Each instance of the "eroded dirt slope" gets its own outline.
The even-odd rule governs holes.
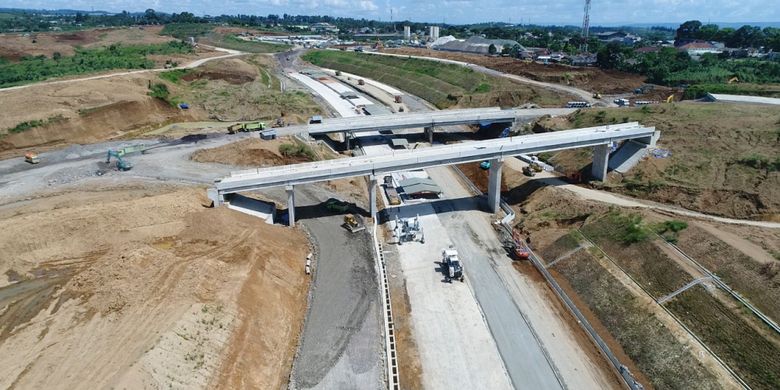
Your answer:
[[[307,284],[302,265],[309,248],[305,236],[298,231],[259,223],[257,219],[226,209],[205,209],[202,189],[164,186],[129,185],[117,188],[75,192],[33,200],[0,208],[3,228],[0,239],[0,333],[0,387],[43,388],[278,388],[286,383],[305,309]]]

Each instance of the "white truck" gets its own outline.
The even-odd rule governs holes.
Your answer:
[[[452,249],[447,249],[442,252],[442,257],[443,257],[441,265],[445,274],[447,282],[450,282],[454,279],[464,282],[463,268],[459,258],[457,250],[450,248]]]

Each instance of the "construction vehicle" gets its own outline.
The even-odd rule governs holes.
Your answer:
[[[630,102],[629,99],[624,98],[621,98],[613,100],[614,103],[620,107],[626,107],[630,106]]]
[[[283,117],[278,117],[272,127],[275,128],[285,127],[286,125],[285,121]]]
[[[265,130],[267,125],[263,122],[252,122],[250,123],[246,123],[244,126],[244,131],[248,132]]]
[[[526,260],[530,257],[530,253],[527,248],[525,243],[523,241],[519,231],[513,228],[512,237],[510,240],[505,241],[504,247],[511,257],[516,260]]]
[[[251,122],[249,123],[240,123],[232,125],[228,127],[228,134],[234,134],[238,132],[248,132],[265,130],[267,125],[263,122]]]
[[[107,153],[107,157],[106,164],[110,164],[111,160],[111,157],[115,157],[117,161],[116,164],[117,169],[121,171],[127,171],[132,168],[132,164],[121,157],[126,153],[119,151],[109,149]]]
[[[404,242],[412,242],[419,239],[420,243],[425,243],[423,230],[419,220],[419,214],[414,218],[399,219],[397,215],[394,229],[394,233],[398,238],[398,244],[400,245]]]
[[[649,91],[653,91],[654,90],[654,86],[649,84],[646,84],[634,90],[635,95],[636,94],[643,94]]]
[[[335,212],[342,213],[347,212],[350,208],[351,205],[348,203],[335,198],[331,198],[326,201],[324,205],[327,210]]]
[[[464,276],[462,263],[460,261],[457,250],[452,248],[447,249],[442,252],[442,259],[441,266],[445,274],[445,278],[447,282],[451,282],[454,279],[459,281],[464,282],[465,278]]]
[[[671,95],[666,99],[666,103],[672,103],[674,100],[674,96],[673,94]]]
[[[594,92],[592,96],[593,98],[597,99],[601,99],[602,97],[602,95],[598,92]]]
[[[25,162],[32,164],[36,164],[40,163],[40,159],[38,154],[34,152],[28,152],[24,154]]]
[[[344,216],[344,225],[350,232],[355,233],[366,229],[365,225],[360,215],[352,214],[348,214]]]
[[[533,162],[528,165],[524,167],[523,168],[522,170],[523,174],[530,177],[534,177],[538,172],[542,172],[543,168],[540,164],[536,162]]]
[[[489,170],[491,167],[491,163],[489,160],[485,160],[480,163],[480,168],[484,170]]]

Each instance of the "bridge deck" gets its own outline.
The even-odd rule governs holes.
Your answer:
[[[635,122],[623,124],[580,129],[464,143],[413,150],[397,151],[389,155],[356,157],[247,170],[235,172],[215,184],[217,191],[223,194],[287,185],[293,185],[365,175],[378,175],[400,171],[426,168],[435,166],[457,164],[513,156],[526,153],[534,153],[600,145],[615,141],[653,137],[656,130],[652,127],[644,127]]]
[[[418,128],[432,126],[437,127],[446,126],[501,122],[512,122],[519,119],[531,119],[547,115],[557,116],[571,114],[576,109],[558,108],[520,109],[509,109],[503,110],[497,107],[489,108],[446,110],[432,112],[410,113],[400,113],[385,115],[352,116],[347,118],[325,118],[322,123],[292,126],[276,129],[281,134],[290,134],[307,133],[312,135],[350,131],[351,132],[361,132]]]

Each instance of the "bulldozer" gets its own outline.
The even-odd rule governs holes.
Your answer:
[[[353,233],[355,233],[366,229],[365,224],[364,224],[361,216],[354,214],[348,214],[344,216],[344,225],[346,229]]]
[[[530,177],[534,177],[537,173],[543,171],[543,169],[541,165],[535,162],[532,162],[532,163],[522,168],[522,170],[523,174]]]

